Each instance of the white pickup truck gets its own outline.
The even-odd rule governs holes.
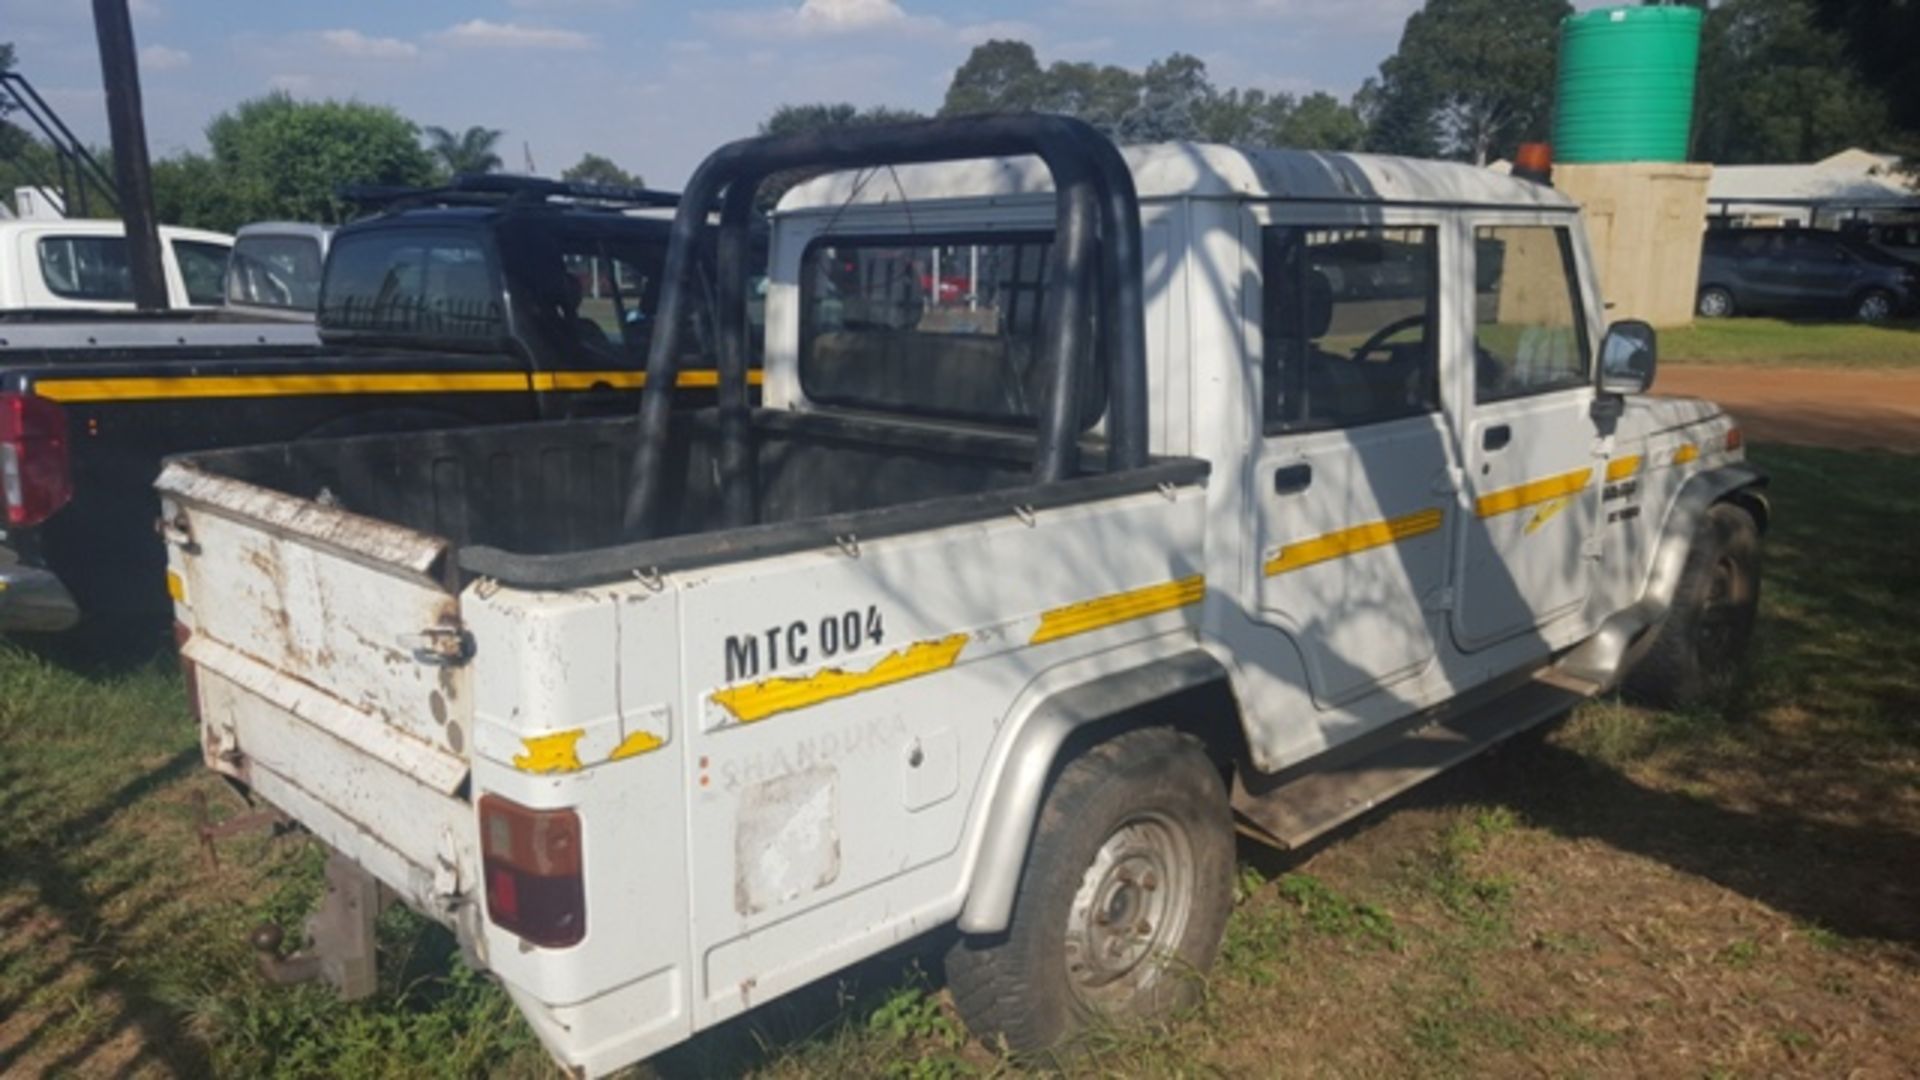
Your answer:
[[[311,925],[317,953],[289,963],[360,993],[369,987],[372,911],[389,895],[453,928],[473,961],[498,977],[557,1059],[584,1076],[608,1073],[891,945],[955,926],[948,979],[967,1022],[1023,1052],[1068,1047],[1089,1027],[1152,1014],[1192,996],[1229,915],[1235,827],[1279,845],[1300,844],[1489,744],[1630,677],[1655,697],[1697,694],[1738,661],[1755,615],[1764,478],[1743,460],[1740,432],[1710,403],[1641,396],[1654,372],[1653,332],[1635,323],[1607,328],[1576,208],[1551,189],[1454,164],[1192,144],[1116,149],[1078,122],[1028,115],[736,142],[707,160],[681,203],[640,417],[304,442],[175,458],[160,479],[171,581],[208,764],[330,845],[333,892]],[[668,414],[701,225],[720,204],[717,411]],[[759,181],[795,169],[838,169],[785,195],[773,220],[762,408],[747,408],[744,252]]]
[[[27,309],[132,310],[134,306],[124,224],[116,220],[74,219],[30,219],[0,222],[0,310]],[[222,285],[232,237],[225,234],[171,226],[159,226],[163,271],[170,308],[222,305]]]

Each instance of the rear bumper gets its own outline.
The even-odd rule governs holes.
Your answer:
[[[56,632],[72,628],[79,620],[79,609],[70,592],[52,572],[18,563],[12,551],[0,547],[0,632]]]

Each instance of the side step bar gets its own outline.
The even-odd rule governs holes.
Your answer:
[[[1240,773],[1235,777],[1232,802],[1240,830],[1253,838],[1286,850],[1298,847],[1503,740],[1564,713],[1601,690],[1600,686],[1549,668],[1503,688],[1492,696],[1445,705],[1360,745],[1332,760],[1273,775]]]

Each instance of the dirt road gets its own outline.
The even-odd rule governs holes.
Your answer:
[[[1850,449],[1887,449],[1920,454],[1920,372],[1901,372],[1673,365],[1660,368],[1655,393],[1700,396],[1720,402],[1739,418],[1751,440]]]

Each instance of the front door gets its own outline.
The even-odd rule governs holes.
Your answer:
[[[1475,265],[1470,404],[1461,438],[1467,496],[1462,509],[1452,634],[1463,650],[1479,649],[1515,637],[1577,610],[1588,595],[1592,571],[1586,543],[1594,534],[1601,494],[1596,467],[1590,332],[1577,271],[1572,218],[1469,225]]]
[[[1419,672],[1435,656],[1438,605],[1447,574],[1450,436],[1440,409],[1440,231],[1432,219],[1389,225],[1347,222],[1324,210],[1312,222],[1259,224],[1250,247],[1261,252],[1262,437],[1249,477],[1258,533],[1256,577],[1259,620],[1284,632],[1301,654],[1314,698],[1323,708],[1337,705]]]

